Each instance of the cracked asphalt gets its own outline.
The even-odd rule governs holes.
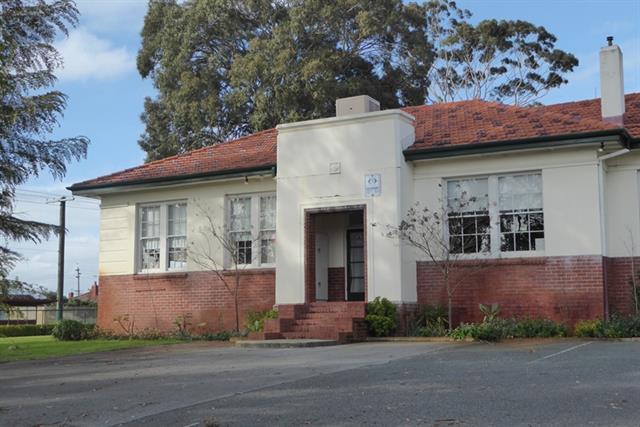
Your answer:
[[[333,347],[290,349],[256,349],[225,347],[213,344],[193,344],[129,350],[55,359],[0,364],[0,426],[99,426],[330,425],[527,426],[533,425],[582,426],[640,426],[640,342],[560,340],[506,342],[502,344],[440,343],[366,343]]]

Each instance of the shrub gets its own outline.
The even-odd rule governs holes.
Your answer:
[[[484,316],[483,322],[489,322],[494,320],[498,318],[501,309],[498,303],[493,303],[489,305],[479,304],[479,309]]]
[[[55,325],[52,332],[52,335],[59,340],[66,341],[76,341],[91,338],[93,334],[94,325],[86,325],[80,322],[73,320],[62,320]]]
[[[517,338],[531,338],[538,337],[536,338],[558,337],[567,336],[568,332],[566,326],[555,322],[549,319],[521,319],[514,324],[513,336]]]
[[[450,336],[454,339],[460,340],[470,338],[476,340],[493,342],[508,338],[558,337],[567,335],[566,327],[551,320],[545,319],[520,319],[522,320],[494,318],[493,320],[475,324],[462,324],[451,332]]]
[[[448,331],[448,320],[446,308],[442,305],[423,305],[419,307],[418,312],[413,330],[412,335],[426,337],[445,336]]]
[[[371,303],[367,304],[365,320],[370,332],[374,335],[380,337],[390,335],[396,326],[396,306],[386,298],[376,297]]]
[[[211,332],[206,332],[196,338],[198,339],[210,341],[229,341],[232,335],[233,334],[227,331],[223,331],[215,333]]]
[[[40,325],[26,324],[24,325],[0,325],[0,337],[13,337],[28,336],[47,335],[51,335],[54,325]]]
[[[574,334],[579,337],[606,338],[627,338],[640,336],[640,316],[636,315],[634,316],[613,316],[610,321],[606,322],[600,319],[592,320],[584,320],[577,323],[574,328]]]
[[[278,313],[277,309],[273,309],[265,311],[250,312],[247,314],[246,327],[250,332],[262,332],[264,329],[264,319],[274,319],[278,318]]]

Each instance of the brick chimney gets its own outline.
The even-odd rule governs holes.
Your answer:
[[[600,72],[601,94],[601,111],[603,120],[623,126],[623,117],[625,110],[623,73],[623,55],[621,50],[618,45],[613,44],[613,36],[607,37],[607,46],[601,48],[600,53]]]

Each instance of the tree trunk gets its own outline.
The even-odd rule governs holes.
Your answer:
[[[452,318],[452,299],[451,295],[448,295],[448,330],[450,334],[452,330],[453,319]]]
[[[235,309],[235,319],[236,327],[235,332],[239,334],[239,284],[240,280],[238,275],[236,278],[236,286],[234,295]]]

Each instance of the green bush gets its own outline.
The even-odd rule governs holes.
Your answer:
[[[392,331],[396,328],[396,306],[386,298],[376,297],[372,302],[367,304],[365,320],[370,332],[375,336],[381,337],[390,335]]]
[[[448,320],[447,309],[442,305],[437,305],[433,306],[429,305],[423,305],[419,307],[413,335],[426,337],[445,336],[448,331]]]
[[[246,327],[248,331],[253,332],[262,332],[264,329],[264,319],[274,319],[278,318],[278,312],[275,308],[270,310],[254,312],[250,312],[247,314]]]
[[[540,338],[568,336],[568,332],[566,326],[555,322],[549,319],[519,319],[514,325],[512,333],[515,338],[532,338],[536,337]]]
[[[640,336],[640,315],[633,316],[613,316],[607,323],[600,319],[592,320],[584,320],[577,323],[574,328],[574,335],[580,337],[605,338],[627,338]]]
[[[55,325],[52,332],[52,335],[59,340],[66,341],[75,341],[87,339],[93,337],[94,325],[86,325],[80,322],[73,320],[62,320]]]
[[[233,334],[227,331],[223,331],[215,333],[211,332],[207,332],[195,338],[202,340],[211,341],[229,341]]]
[[[13,337],[28,336],[47,335],[51,335],[54,325],[40,325],[26,324],[24,325],[0,325],[0,337]]]
[[[476,340],[493,342],[508,338],[558,337],[567,335],[567,330],[565,326],[548,319],[508,319],[494,318],[496,319],[475,324],[462,324],[452,331],[450,335],[453,339],[462,340],[468,338]]]

